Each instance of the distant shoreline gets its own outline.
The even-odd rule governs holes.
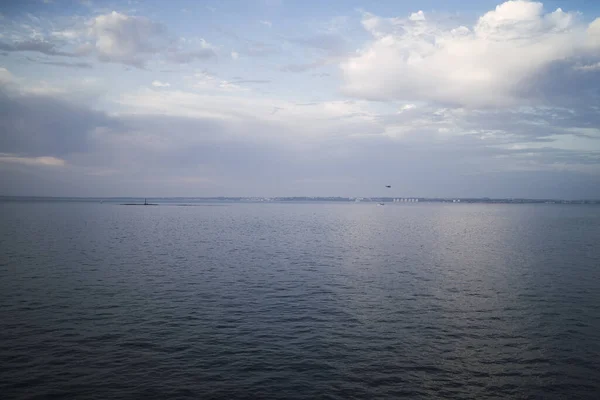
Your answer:
[[[473,204],[600,204],[600,199],[578,199],[574,200],[554,199],[503,198],[494,198],[450,197],[444,198],[410,197],[284,197],[221,197],[153,197],[149,199],[154,202],[146,205],[178,205],[182,206],[199,205],[204,202],[243,203],[274,203],[297,202],[367,203],[399,203],[403,204],[432,203]],[[122,205],[144,205],[144,198],[128,197],[60,197],[38,196],[0,196],[0,202],[8,202],[13,201],[17,202],[36,201],[63,202],[83,202],[118,203]]]

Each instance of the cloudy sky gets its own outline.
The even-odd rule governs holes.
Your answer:
[[[461,1],[257,0],[191,1],[22,0],[0,2],[0,195],[107,196],[276,196],[315,195],[368,196],[452,196],[600,198],[600,2],[588,0],[507,1],[473,0]],[[392,184],[393,194],[382,186]]]

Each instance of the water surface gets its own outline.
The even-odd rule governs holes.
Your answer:
[[[49,202],[12,202],[0,203],[0,392],[3,398],[384,398],[598,398],[600,387],[600,207],[567,205],[411,204],[349,204],[317,203],[223,204],[219,207],[129,207],[111,203]]]

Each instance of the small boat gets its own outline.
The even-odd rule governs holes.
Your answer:
[[[383,206],[386,204],[384,203],[378,203],[379,206]]]

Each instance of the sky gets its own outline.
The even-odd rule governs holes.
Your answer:
[[[585,199],[600,198],[600,2],[594,0],[498,1],[445,1],[274,0],[172,1],[25,0],[0,2],[0,195],[73,196],[109,197],[116,196],[283,196],[506,197]]]

